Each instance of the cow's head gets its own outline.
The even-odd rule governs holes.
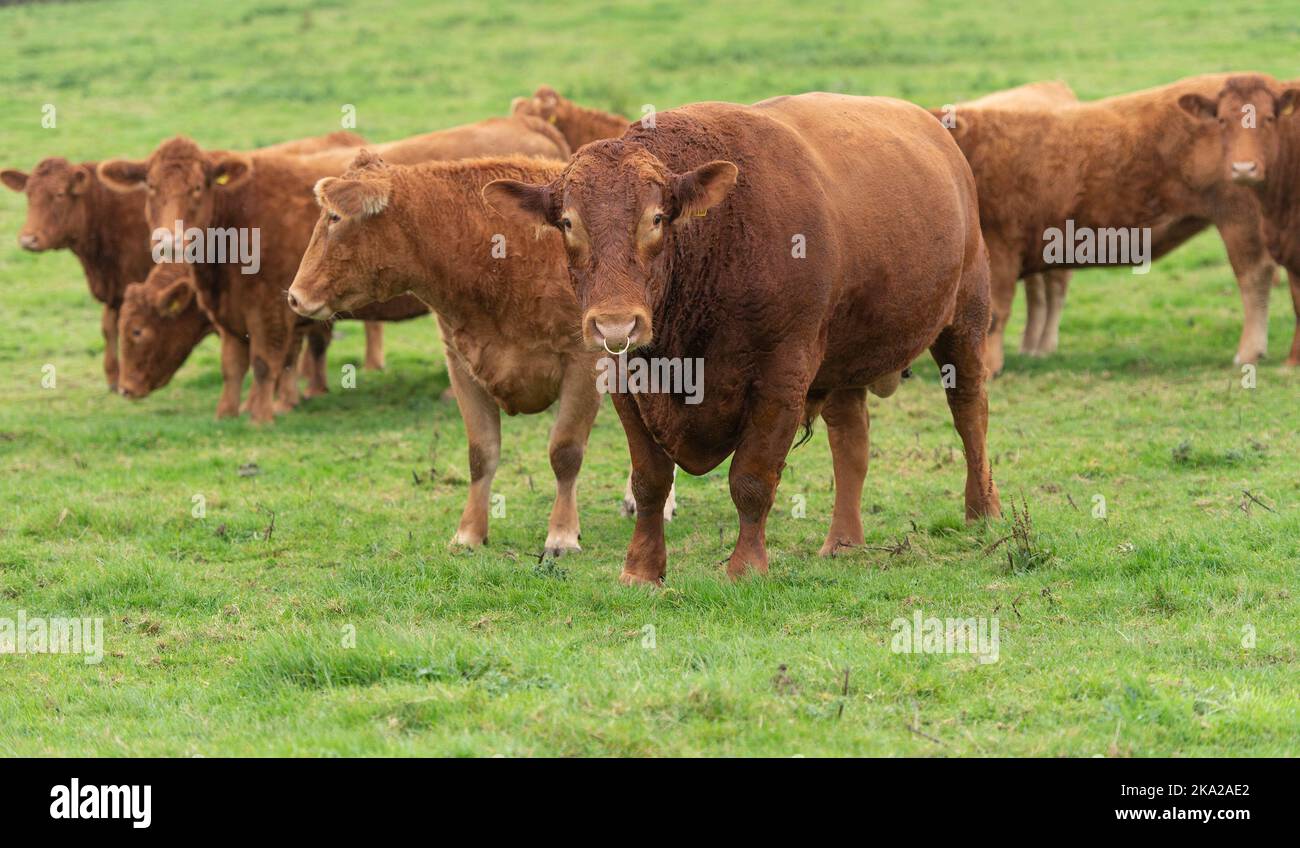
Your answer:
[[[392,273],[409,241],[388,212],[392,188],[392,170],[375,154],[363,149],[341,178],[327,177],[318,181],[314,191],[321,213],[288,294],[289,306],[302,316],[321,319],[377,301],[388,300],[405,292],[407,287],[403,279]]]
[[[483,189],[486,201],[500,212],[523,221],[555,227],[563,234],[571,275],[582,309],[582,336],[588,346],[617,352],[650,344],[654,333],[651,317],[667,283],[665,256],[669,256],[676,231],[724,200],[737,178],[738,168],[728,161],[713,161],[682,173],[673,173],[641,144],[622,140],[609,140],[590,143],[576,154],[559,179],[542,187],[511,180],[495,180]]]
[[[139,399],[166,385],[194,348],[211,329],[208,319],[195,301],[196,284],[192,277],[193,267],[178,263],[166,263],[153,266],[145,281],[127,286],[119,318],[120,357],[119,392],[125,397]]]
[[[1300,89],[1288,88],[1280,92],[1272,81],[1257,76],[1236,76],[1228,80],[1215,100],[1196,94],[1185,94],[1178,100],[1180,108],[1199,121],[1217,123],[1223,147],[1224,172],[1227,179],[1244,184],[1262,184],[1266,181],[1269,166],[1277,160],[1280,148],[1279,122],[1297,120],[1295,112],[1300,99]]]
[[[88,166],[73,164],[62,158],[46,158],[29,174],[13,169],[0,170],[0,180],[13,191],[26,193],[27,199],[27,218],[17,240],[25,250],[38,251],[71,247],[87,229],[90,223],[85,197],[95,177]]]
[[[190,139],[179,136],[162,143],[145,161],[115,159],[102,162],[98,167],[99,178],[109,187],[122,192],[141,190],[145,192],[146,218],[166,257],[170,257],[176,221],[183,231],[190,228],[206,229],[212,225],[217,194],[237,187],[251,175],[252,163],[245,155],[221,151],[206,152]]]
[[[528,115],[555,124],[559,123],[562,98],[552,87],[543,85],[538,88],[531,97],[517,97],[512,102],[512,113]]]

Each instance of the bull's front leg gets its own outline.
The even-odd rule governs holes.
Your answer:
[[[1243,305],[1243,326],[1234,364],[1253,364],[1267,354],[1268,311],[1272,285],[1276,274],[1276,265],[1267,250],[1257,214],[1238,214],[1215,222],[1222,238],[1239,287]]]
[[[832,520],[825,542],[819,552],[820,556],[832,556],[842,549],[861,546],[865,542],[860,508],[862,491],[868,467],[869,443],[869,421],[865,398],[865,389],[839,389],[831,393],[821,413],[826,424],[832,457],[835,486],[835,499]]]
[[[619,580],[626,585],[662,585],[666,570],[666,543],[664,534],[665,504],[673,487],[675,463],[653,439],[642,422],[634,399],[624,393],[611,396],[627,437],[632,464],[631,487],[636,507],[636,522]]]
[[[784,391],[772,384],[763,386],[762,394],[752,398],[749,414],[731,464],[729,479],[731,495],[739,517],[739,536],[727,567],[727,576],[735,580],[752,568],[761,574],[768,570],[765,529],[785,461],[804,413],[805,387],[797,387]]]
[[[576,480],[582,464],[589,435],[601,402],[590,364],[586,359],[568,366],[563,381],[556,418],[550,438],[549,459],[556,481],[556,497],[550,517],[545,548],[547,554],[559,556],[566,552],[580,550],[580,525],[576,494]]]
[[[109,390],[114,393],[118,390],[119,369],[118,342],[119,308],[105,304],[101,317],[101,330],[105,343],[105,349],[103,365]]]
[[[487,542],[491,488],[500,457],[500,410],[494,400],[467,372],[455,352],[448,348],[446,356],[448,371],[465,427],[468,445],[470,480],[468,496],[457,530],[452,540],[453,545],[476,547]]]

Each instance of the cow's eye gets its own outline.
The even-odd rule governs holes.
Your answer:
[[[652,221],[653,225],[657,227],[662,225],[664,217],[663,213],[658,213],[653,216]]]
[[[572,222],[569,217],[565,217],[561,219],[561,225],[564,230],[568,231],[572,230]]]
[[[341,220],[341,216],[336,213],[329,213],[327,217],[330,223],[337,223]]]
[[[132,331],[132,337],[136,339],[140,338],[142,334],[142,329],[137,328]]]

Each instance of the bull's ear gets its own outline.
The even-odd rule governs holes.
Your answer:
[[[1214,120],[1217,116],[1217,102],[1198,94],[1186,94],[1179,97],[1178,104],[1183,111],[1200,120]]]
[[[239,154],[222,152],[215,154],[210,158],[211,168],[211,180],[212,184],[226,188],[234,188],[247,179],[252,174],[252,163],[247,157]]]
[[[143,187],[147,177],[147,168],[145,162],[122,159],[111,159],[100,163],[97,168],[97,174],[100,180],[112,190],[120,192],[128,192]]]
[[[194,291],[187,278],[182,277],[155,294],[153,300],[154,307],[159,314],[165,316],[173,316],[178,314],[188,307],[194,298]]]
[[[391,190],[391,183],[385,179],[373,179],[357,180],[329,177],[317,181],[314,191],[318,204],[327,209],[336,211],[342,215],[351,218],[364,218],[379,214],[388,206]]]
[[[701,216],[714,206],[723,201],[735,183],[739,169],[731,162],[719,160],[697,167],[691,171],[673,176],[671,188],[675,209],[674,218],[685,216]]]
[[[549,184],[540,186],[507,179],[498,179],[487,184],[482,191],[482,196],[487,205],[501,215],[526,226],[539,226],[543,225],[558,226],[559,216],[554,201],[556,195]]]
[[[1278,98],[1276,108],[1276,114],[1279,116],[1289,116],[1293,114],[1300,103],[1300,89],[1290,88],[1281,93]]]
[[[28,175],[24,172],[14,169],[5,169],[0,172],[0,179],[6,187],[16,192],[24,192],[28,179]]]

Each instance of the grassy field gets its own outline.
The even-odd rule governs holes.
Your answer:
[[[1297,755],[1300,750],[1300,373],[1281,369],[1294,318],[1283,288],[1274,291],[1269,354],[1250,390],[1230,363],[1242,320],[1235,283],[1216,235],[1205,234],[1140,278],[1119,270],[1076,275],[1057,357],[1031,361],[1010,352],[1007,373],[991,387],[991,446],[1004,502],[1028,505],[1031,549],[1007,560],[1009,521],[967,528],[961,520],[963,467],[934,363],[926,358],[894,398],[872,401],[873,455],[864,504],[869,545],[828,562],[816,558],[833,502],[825,432],[792,454],[770,526],[771,576],[730,585],[720,574],[736,532],[725,469],[679,481],[679,517],[670,527],[668,589],[627,590],[615,581],[631,526],[617,514],[628,453],[612,408],[601,411],[581,480],[583,553],[539,564],[552,486],[545,448],[550,415],[506,420],[498,488],[506,507],[485,550],[449,551],[469,474],[456,407],[437,398],[447,383],[434,323],[424,320],[388,329],[388,369],[341,389],[338,369],[362,358],[360,326],[346,326],[330,353],[333,390],[265,430],[212,418],[220,384],[216,339],[209,339],[165,390],[134,405],[104,390],[97,309],[70,253],[27,255],[16,247],[25,201],[6,190],[0,205],[0,615],[103,617],[106,657],[95,666],[76,656],[0,656],[0,755]],[[143,155],[165,136],[184,132],[211,146],[247,147],[336,129],[344,104],[356,106],[359,132],[381,141],[496,114],[544,81],[582,102],[631,114],[703,99],[750,100],[809,89],[896,95],[935,105],[1040,78],[1063,78],[1090,99],[1203,72],[1246,68],[1300,77],[1292,0],[1226,4],[1204,0],[1037,2],[1001,9],[981,3],[708,4],[681,0],[588,4],[489,3],[470,13],[457,4],[227,1],[195,16],[159,16],[152,2],[46,4],[0,9],[1,166],[29,168],[43,156]],[[1000,659],[891,652],[891,621],[924,616],[998,618]],[[57,106],[58,128],[40,126],[45,103]],[[41,388],[43,365],[57,366],[57,388]],[[191,517],[195,494],[206,499],[206,518]]]

